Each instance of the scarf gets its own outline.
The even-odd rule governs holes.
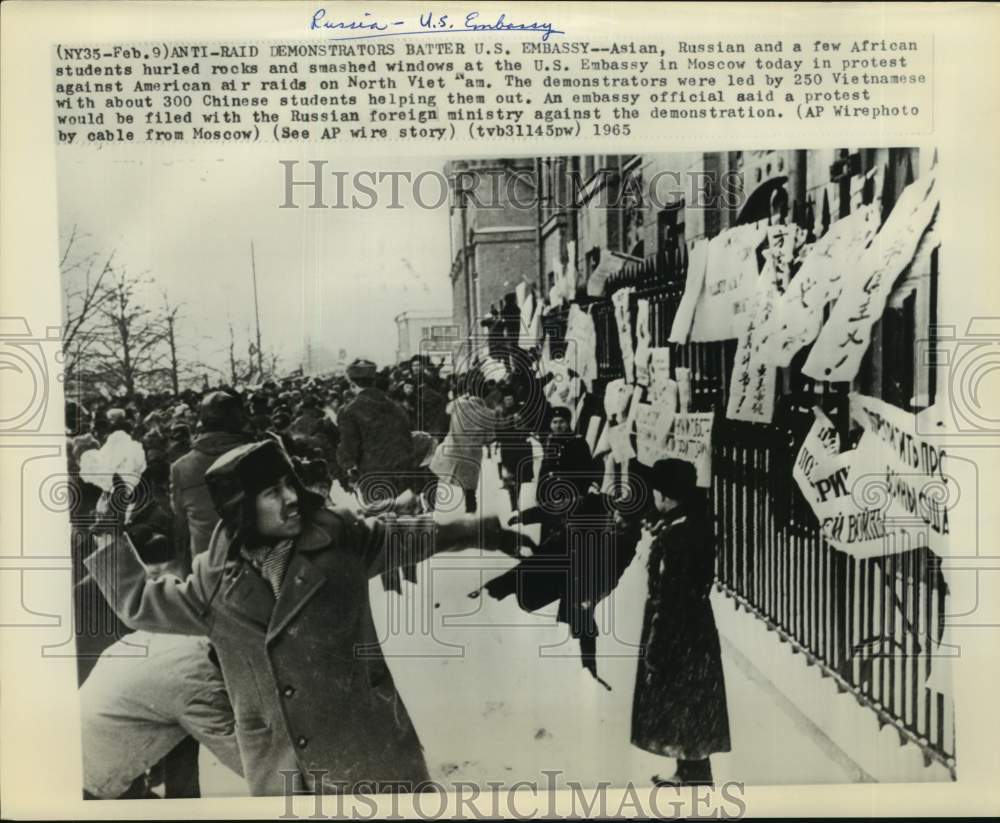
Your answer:
[[[294,543],[292,539],[287,539],[273,546],[259,546],[252,549],[244,548],[243,555],[270,585],[276,599],[280,591],[284,576],[287,569]]]

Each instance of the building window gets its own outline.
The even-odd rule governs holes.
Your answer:
[[[430,327],[430,338],[437,340],[454,338],[458,336],[458,327],[451,325],[439,325]]]

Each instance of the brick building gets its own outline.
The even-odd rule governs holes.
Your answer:
[[[447,164],[445,171],[451,188],[451,263],[450,274],[453,298],[453,320],[464,340],[481,332],[481,322],[492,307],[514,290],[521,281],[534,282],[538,272],[538,217],[534,160],[501,159],[484,161],[455,161]]]

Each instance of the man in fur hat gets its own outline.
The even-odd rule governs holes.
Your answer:
[[[171,506],[177,519],[177,534],[181,543],[186,543],[192,557],[206,550],[218,519],[205,479],[205,473],[216,459],[235,447],[248,442],[249,438],[244,432],[245,419],[242,403],[238,397],[229,392],[215,391],[208,394],[202,399],[199,410],[200,431],[193,441],[190,450],[170,466],[170,488]]]
[[[385,570],[424,558],[438,551],[478,546],[517,554],[528,539],[501,528],[498,520],[469,517],[437,525],[431,516],[401,517],[391,521],[361,520],[348,511],[325,509],[321,498],[303,487],[281,445],[271,440],[240,446],[217,459],[205,476],[221,521],[206,552],[195,557],[192,574],[184,580],[166,576],[151,582],[129,539],[115,535],[87,560],[87,567],[123,622],[138,630],[207,635],[216,648],[236,718],[236,732],[247,783],[253,795],[279,795],[303,791],[348,792],[364,783],[366,789],[411,791],[429,778],[421,744],[382,655],[369,604],[369,579]]]
[[[351,482],[356,484],[365,503],[375,502],[377,498],[394,499],[406,486],[405,476],[414,469],[414,450],[409,416],[403,407],[388,397],[376,384],[376,364],[368,360],[358,359],[351,363],[347,370],[348,377],[357,393],[354,399],[343,408],[338,415],[340,435],[337,457],[340,466]]]

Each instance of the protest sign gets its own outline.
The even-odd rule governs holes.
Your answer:
[[[857,266],[858,259],[874,238],[880,225],[880,206],[876,203],[861,208],[833,224],[828,232],[806,252],[801,266],[788,287],[776,302],[774,310],[773,332],[762,350],[763,359],[772,366],[787,367],[796,353],[816,338],[823,323],[823,312],[829,302],[838,298],[850,272]]]
[[[613,294],[612,299],[622,355],[626,383],[634,383],[634,349],[632,339],[632,326],[630,308],[630,298],[635,288],[629,287],[620,289]]]
[[[650,301],[646,299],[637,299],[636,331],[636,346],[634,358],[635,382],[640,385],[648,386],[650,378],[649,365],[651,335],[650,328]]]
[[[693,464],[697,471],[697,484],[701,487],[709,487],[711,479],[711,438],[714,416],[713,412],[705,413],[678,413],[674,418],[672,428],[663,447],[661,459],[676,458]]]
[[[698,302],[703,288],[706,271],[709,241],[701,237],[691,243],[684,291],[673,320],[669,337],[669,343],[684,344],[688,342],[696,306]]]
[[[933,171],[908,186],[901,194],[882,228],[861,256],[856,267],[857,274],[850,277],[814,344],[802,372],[815,380],[835,382],[849,382],[856,376],[861,360],[869,346],[872,326],[881,316],[896,279],[913,258],[922,237],[937,212],[940,189]]]
[[[731,228],[714,237],[709,244],[703,287],[696,306],[689,336],[692,342],[709,342],[738,338],[745,314],[750,310],[758,277],[757,248],[764,239],[764,228],[751,224]]]
[[[955,519],[959,502],[967,506],[966,514],[974,515],[975,485],[966,478],[960,479],[953,470],[944,449],[915,432],[914,417],[873,397],[851,394],[851,417],[865,429],[855,449],[839,453],[839,438],[833,424],[820,410],[814,410],[815,420],[796,457],[792,475],[817,518],[824,538],[838,549],[859,558],[877,557],[926,546],[939,555],[947,555],[951,521]]]

